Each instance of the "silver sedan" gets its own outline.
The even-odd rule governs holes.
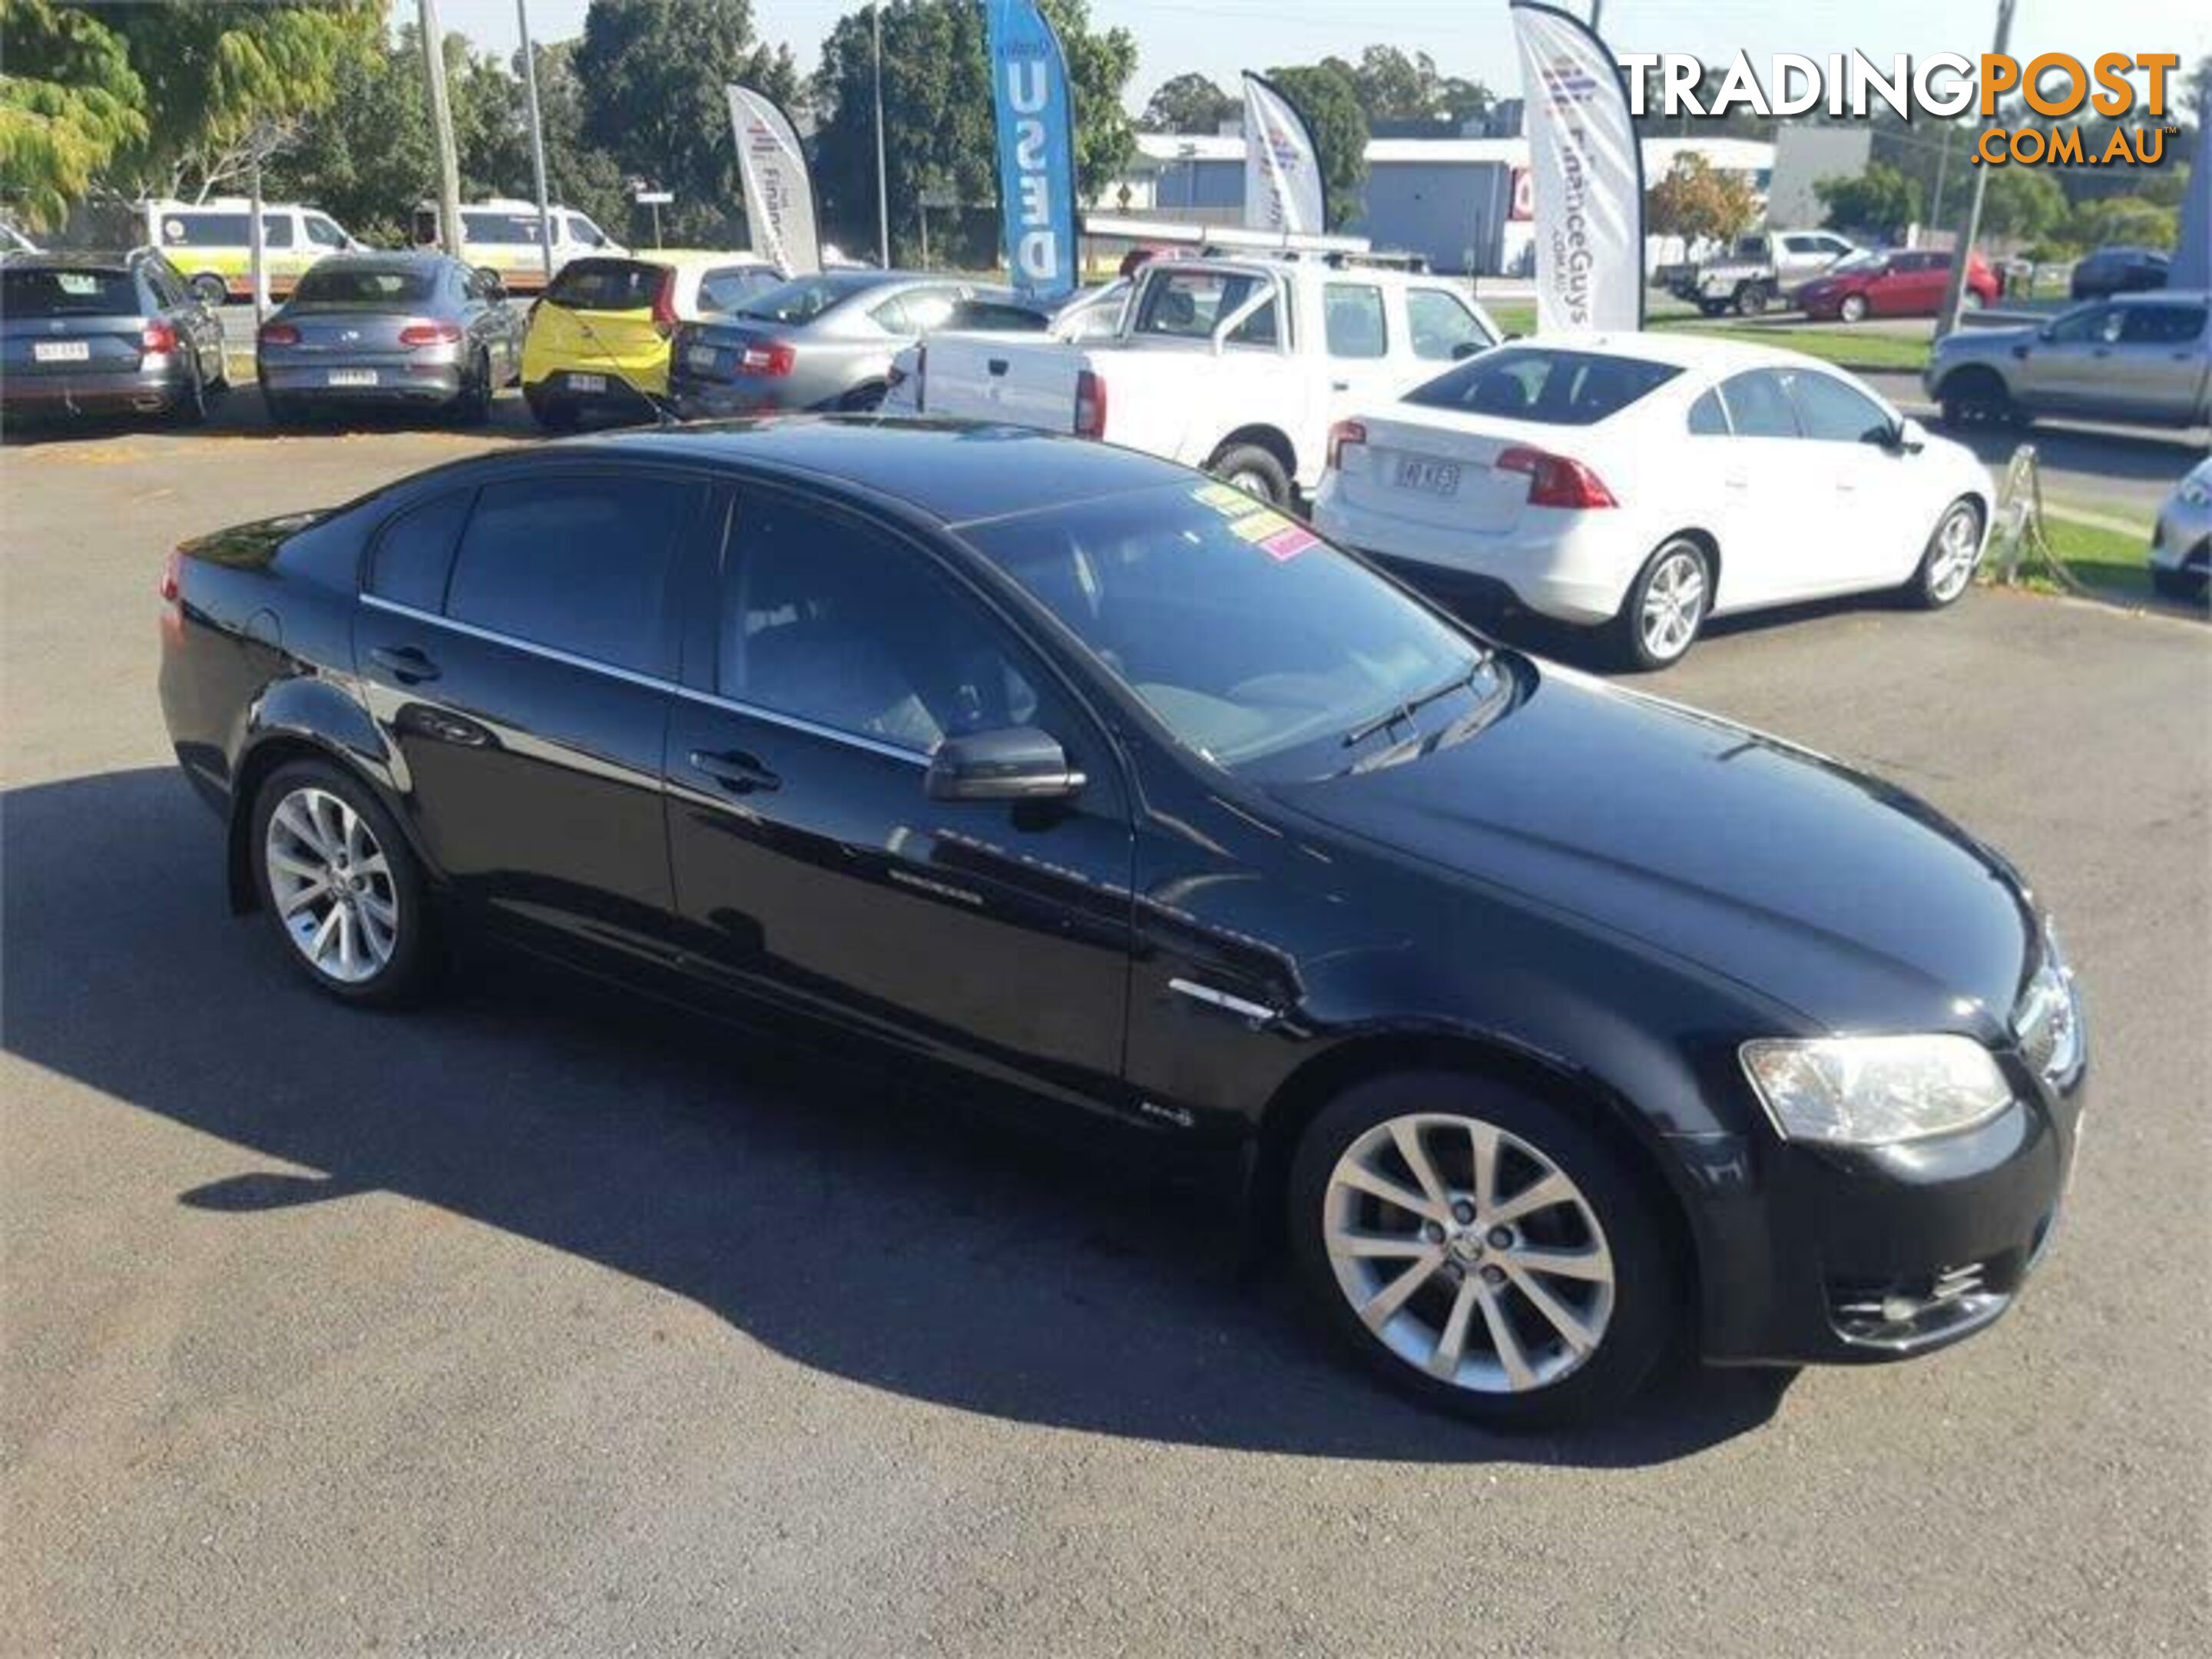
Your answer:
[[[944,326],[962,301],[994,292],[955,279],[899,271],[833,270],[797,278],[751,299],[733,313],[679,325],[672,341],[670,392],[680,416],[689,418],[794,410],[870,410],[882,402],[896,355],[916,340]]]
[[[494,392],[514,380],[520,370],[525,323],[494,276],[439,253],[334,254],[318,262],[301,278],[290,298],[260,329],[257,344],[258,374],[272,422],[285,423],[316,407],[405,406],[449,411],[471,422],[488,417]]]
[[[2148,560],[2154,589],[2164,597],[2202,603],[2208,595],[2208,580],[2212,580],[2212,458],[2207,458],[2182,479],[2160,513]]]

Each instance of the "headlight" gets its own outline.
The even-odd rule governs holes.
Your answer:
[[[2021,999],[2014,1022],[2014,1035],[2025,1060],[2042,1078],[2055,1084],[2070,1076],[2078,1066],[2082,1053],[2082,1028],[2075,977],[2063,956],[2056,927],[2046,920],[2043,962]]]
[[[1989,1051],[1973,1039],[1954,1034],[1756,1041],[1743,1044],[1739,1054],[1746,1074],[1785,1139],[1834,1146],[1874,1146],[1914,1140],[1967,1129],[1993,1118],[2011,1102],[2011,1092]]]

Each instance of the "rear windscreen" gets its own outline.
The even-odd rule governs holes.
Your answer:
[[[599,311],[635,311],[651,307],[665,275],[664,267],[624,259],[591,258],[574,261],[562,269],[543,296],[544,302],[566,308]]]
[[[294,297],[296,302],[349,306],[414,305],[428,301],[433,295],[435,284],[433,272],[398,268],[333,268],[326,264],[311,269],[300,281]]]
[[[814,319],[843,300],[876,283],[867,277],[833,274],[801,277],[781,284],[744,302],[739,315],[787,324],[800,324]]]
[[[1542,424],[1585,426],[1604,420],[1681,374],[1679,367],[1631,358],[1540,348],[1507,347],[1474,357],[1410,392],[1403,401],[1416,405]]]
[[[15,267],[0,270],[0,313],[10,317],[50,317],[76,315],[136,315],[143,309],[135,281],[131,273],[113,270]]]

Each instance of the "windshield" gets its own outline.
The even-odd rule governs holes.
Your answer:
[[[739,315],[787,324],[799,324],[815,319],[852,295],[874,284],[864,279],[857,282],[849,276],[817,275],[782,283],[743,305]]]
[[[1370,761],[1413,729],[1389,716],[1419,701],[1437,709],[1440,729],[1503,689],[1503,675],[1481,647],[1309,531],[1226,484],[1180,484],[993,521],[967,532],[968,538],[1061,620],[1105,671],[1126,685],[1182,744],[1221,766],[1277,780],[1325,776]]]
[[[1829,268],[1828,275],[1848,273],[1876,273],[1887,265],[1889,256],[1880,252],[1863,251],[1849,255]]]
[[[368,307],[418,304],[431,298],[434,285],[434,273],[426,270],[393,267],[334,266],[327,262],[314,266],[301,278],[293,298],[295,304]]]
[[[1616,413],[1682,373],[1676,366],[1630,357],[1541,348],[1506,347],[1472,358],[1408,393],[1403,402],[1416,405],[1547,425],[1589,426]]]
[[[3,271],[4,288],[0,288],[0,313],[9,317],[47,317],[76,315],[137,315],[143,307],[133,277],[126,271],[88,269],[9,267]]]

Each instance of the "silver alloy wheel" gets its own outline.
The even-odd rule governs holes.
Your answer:
[[[270,898],[288,937],[317,972],[342,983],[359,983],[374,976],[389,963],[399,940],[399,897],[388,861],[368,821],[338,795],[310,785],[291,790],[279,801],[267,824],[264,855]]]
[[[1507,1130],[1471,1115],[1423,1113],[1390,1118],[1363,1133],[1340,1156],[1331,1174],[1323,1202],[1324,1243],[1337,1282],[1362,1324],[1394,1354],[1441,1381],[1479,1394],[1523,1394],[1558,1383],[1587,1362],[1602,1343],[1614,1306],[1614,1268],[1604,1231],[1577,1185],[1539,1148]]]
[[[1941,603],[1948,603],[1959,595],[1972,577],[1978,558],[1980,537],[1978,516],[1973,508],[1961,503],[1952,509],[1938,528],[1935,554],[1929,572],[1929,592]]]
[[[1225,481],[1237,489],[1263,502],[1273,504],[1274,498],[1269,480],[1256,470],[1245,469],[1230,475]]]
[[[1678,544],[1663,553],[1644,591],[1638,622],[1640,637],[1648,653],[1656,660],[1670,661],[1687,649],[1696,634],[1706,605],[1706,578],[1697,553]]]

